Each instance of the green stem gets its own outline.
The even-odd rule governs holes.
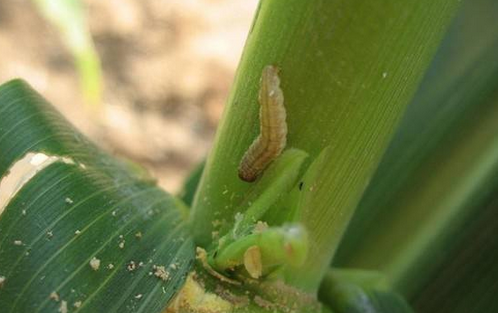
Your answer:
[[[457,6],[458,0],[389,0],[373,1],[351,0],[267,0],[261,2],[245,49],[212,152],[209,157],[193,206],[191,220],[196,241],[202,245],[210,244],[213,220],[232,221],[251,186],[237,178],[237,166],[244,153],[258,133],[258,110],[257,95],[262,68],[271,64],[279,67],[288,127],[287,146],[304,150],[314,161],[323,152],[319,166],[302,207],[299,222],[307,228],[311,244],[308,260],[303,267],[289,274],[289,283],[312,293],[316,291],[355,209],[385,150],[400,117],[413,94]]]

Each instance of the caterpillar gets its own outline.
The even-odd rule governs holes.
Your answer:
[[[252,182],[256,180],[270,163],[280,155],[286,145],[287,128],[286,121],[286,113],[284,105],[284,98],[283,93],[280,87],[280,79],[278,75],[279,69],[272,65],[268,65],[263,69],[260,84],[259,97],[260,109],[259,113],[260,123],[260,133],[243,156],[238,169],[238,174],[241,179],[248,182]]]

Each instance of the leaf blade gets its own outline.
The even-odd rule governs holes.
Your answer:
[[[0,217],[0,275],[6,278],[0,290],[0,306],[11,312],[52,312],[62,305],[78,305],[80,312],[141,312],[161,312],[183,283],[195,257],[193,243],[188,233],[185,219],[177,205],[177,200],[146,180],[141,180],[126,170],[126,166],[110,158],[73,129],[57,112],[27,85],[20,81],[14,81],[0,87],[0,166],[3,180],[9,173],[10,168],[28,152],[37,152],[37,156],[56,156],[56,161],[41,170],[28,180],[12,195]],[[160,277],[155,272],[164,266],[164,275]],[[58,297],[50,296],[53,291]]]

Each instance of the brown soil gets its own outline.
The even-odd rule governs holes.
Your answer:
[[[85,110],[72,57],[55,28],[44,19],[30,0],[1,0],[0,7],[0,83],[18,76],[23,78],[42,94],[82,131],[105,149],[143,164],[158,178],[160,185],[172,192],[178,191],[184,178],[195,165],[206,156],[211,144],[257,3],[253,0],[85,0],[88,9],[90,28],[101,60],[104,77],[103,109],[100,115]]]

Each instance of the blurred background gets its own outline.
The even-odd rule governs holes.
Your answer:
[[[144,165],[166,190],[177,193],[186,175],[205,157],[210,147],[258,2],[254,0],[0,0],[0,83],[18,77],[25,79],[79,129],[105,150]],[[84,49],[96,52],[97,68],[99,58],[101,73],[86,74],[91,84],[102,85],[92,104],[88,104],[88,92],[82,84],[82,73],[90,62],[84,57],[78,59],[78,44],[85,41],[85,32],[92,35]],[[60,8],[62,1],[69,6],[67,11],[52,12],[49,6]]]

